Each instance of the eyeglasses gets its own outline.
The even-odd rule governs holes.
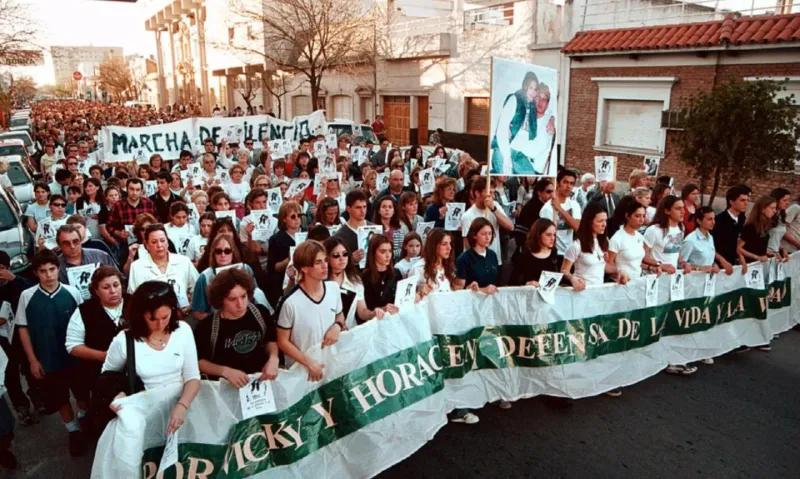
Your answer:
[[[300,216],[296,214],[291,214],[287,216],[288,219],[292,219],[293,220],[298,218]]]
[[[68,161],[67,166],[77,166],[77,162],[69,162]]]
[[[51,203],[51,206],[62,208],[66,206],[66,204],[64,203],[58,202],[60,203]]]
[[[335,253],[331,254],[331,257],[335,259],[346,258],[350,255],[349,254],[348,252],[343,252],[341,253]]]
[[[234,251],[230,248],[214,248],[214,253],[218,255],[231,255]]]

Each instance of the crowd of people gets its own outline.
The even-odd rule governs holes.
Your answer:
[[[0,342],[9,359],[5,377],[10,399],[21,424],[34,425],[38,415],[58,413],[68,433],[69,454],[81,455],[119,408],[116,398],[169,384],[182,383],[184,391],[171,410],[168,431],[180,429],[200,387],[200,379],[224,379],[239,388],[249,384],[251,373],[270,381],[297,362],[307,371],[310,382],[325,378],[325,368],[308,351],[337,343],[340,333],[400,312],[395,300],[398,280],[416,277],[418,302],[429,295],[465,289],[488,296],[505,286],[538,287],[542,272],[563,273],[562,285],[579,291],[609,282],[624,284],[643,275],[699,271],[734,274],[733,266],[775,258],[781,262],[800,247],[800,210],[795,193],[779,187],[751,203],[751,189],[740,184],[726,190],[726,209],[718,213],[700,203],[700,187],[689,183],[676,192],[670,178],[652,178],[639,169],[630,174],[630,191],[617,194],[615,181],[595,182],[594,175],[561,168],[556,178],[487,177],[467,152],[454,154],[438,143],[428,155],[420,145],[390,150],[387,139],[361,164],[351,162],[351,138],[343,134],[324,157],[315,157],[315,142],[325,142],[324,134],[298,140],[291,154],[275,159],[266,145],[247,138],[242,145],[206,140],[200,151],[184,151],[171,163],[155,153],[145,164],[105,164],[97,147],[97,130],[104,125],[140,126],[196,114],[194,107],[164,112],[77,102],[42,102],[33,107],[36,140],[44,146],[44,153],[34,161],[46,179],[35,184],[35,201],[26,209],[27,226],[36,236],[36,251],[30,262],[34,280],[10,272],[8,255],[0,250],[0,305],[8,301],[17,328],[0,330]],[[0,452],[0,464],[9,467],[11,411],[0,401]],[[472,410],[455,410],[450,420],[473,425],[480,420]],[[449,203],[465,204],[456,227],[446,223]],[[698,370],[695,364],[670,365],[665,372],[687,376]],[[432,192],[424,191],[419,176],[430,169],[437,178]],[[363,244],[360,232],[369,225],[380,231]],[[285,194],[302,179],[313,181],[294,195]],[[187,171],[199,163],[202,181]],[[269,191],[280,188],[277,207]],[[388,179],[386,188],[378,188],[378,177]],[[20,376],[25,376],[28,389],[23,391]]]

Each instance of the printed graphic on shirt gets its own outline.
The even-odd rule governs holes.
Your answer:
[[[257,331],[240,331],[232,338],[228,338],[224,343],[224,348],[228,349],[232,348],[237,354],[247,354],[251,352],[260,344],[262,337],[262,333]]]
[[[670,254],[679,253],[681,249],[683,238],[683,233],[681,232],[676,234],[668,234],[666,238],[665,237],[664,252],[666,254]]]

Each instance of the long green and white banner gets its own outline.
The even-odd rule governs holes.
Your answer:
[[[100,134],[102,146],[102,156],[106,162],[130,162],[133,158],[146,157],[158,153],[166,160],[176,160],[182,150],[201,151],[203,141],[209,138],[213,140],[215,145],[224,140],[241,143],[247,138],[252,138],[260,145],[263,140],[287,139],[296,140],[317,134],[324,134],[325,117],[323,111],[319,110],[308,115],[295,117],[290,121],[281,120],[267,115],[260,115],[237,117],[190,118],[174,122],[143,127],[131,127],[111,126],[103,127]]]
[[[659,278],[657,305],[646,306],[644,278],[624,286],[609,285],[580,292],[559,288],[554,304],[546,303],[534,288],[504,288],[491,297],[466,291],[433,295],[397,316],[366,324],[342,335],[335,346],[311,353],[325,365],[325,379],[319,383],[307,382],[307,372],[299,365],[281,372],[273,387],[278,412],[242,420],[238,391],[225,382],[204,382],[179,433],[178,464],[158,473],[169,414],[182,390],[179,385],[148,391],[123,399],[119,418],[109,424],[98,444],[92,477],[196,478],[293,477],[371,477],[410,456],[447,423],[446,413],[457,407],[478,408],[491,401],[546,395],[582,398],[642,381],[671,364],[681,364],[724,354],[741,345],[758,346],[800,322],[800,307],[791,297],[800,294],[800,254],[794,255],[778,277],[775,265],[765,265],[766,289],[748,288],[738,268],[732,276],[717,274],[713,294],[706,295],[706,273],[686,275],[683,300],[670,301],[670,278]]]

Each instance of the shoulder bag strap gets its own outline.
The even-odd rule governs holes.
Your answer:
[[[126,358],[126,368],[129,394],[134,394],[136,391],[136,365],[134,340],[130,332],[125,332],[126,340],[126,347],[127,351]]]
[[[220,320],[219,315],[219,311],[216,311],[213,315],[212,319],[211,334],[210,340],[211,352],[211,356],[210,361],[214,362],[213,361],[215,354],[215,350],[218,337],[219,333]]]
[[[253,315],[256,319],[260,326],[262,331],[262,335],[266,335],[266,331],[267,329],[266,324],[258,308],[252,302],[248,302],[248,308]]]

